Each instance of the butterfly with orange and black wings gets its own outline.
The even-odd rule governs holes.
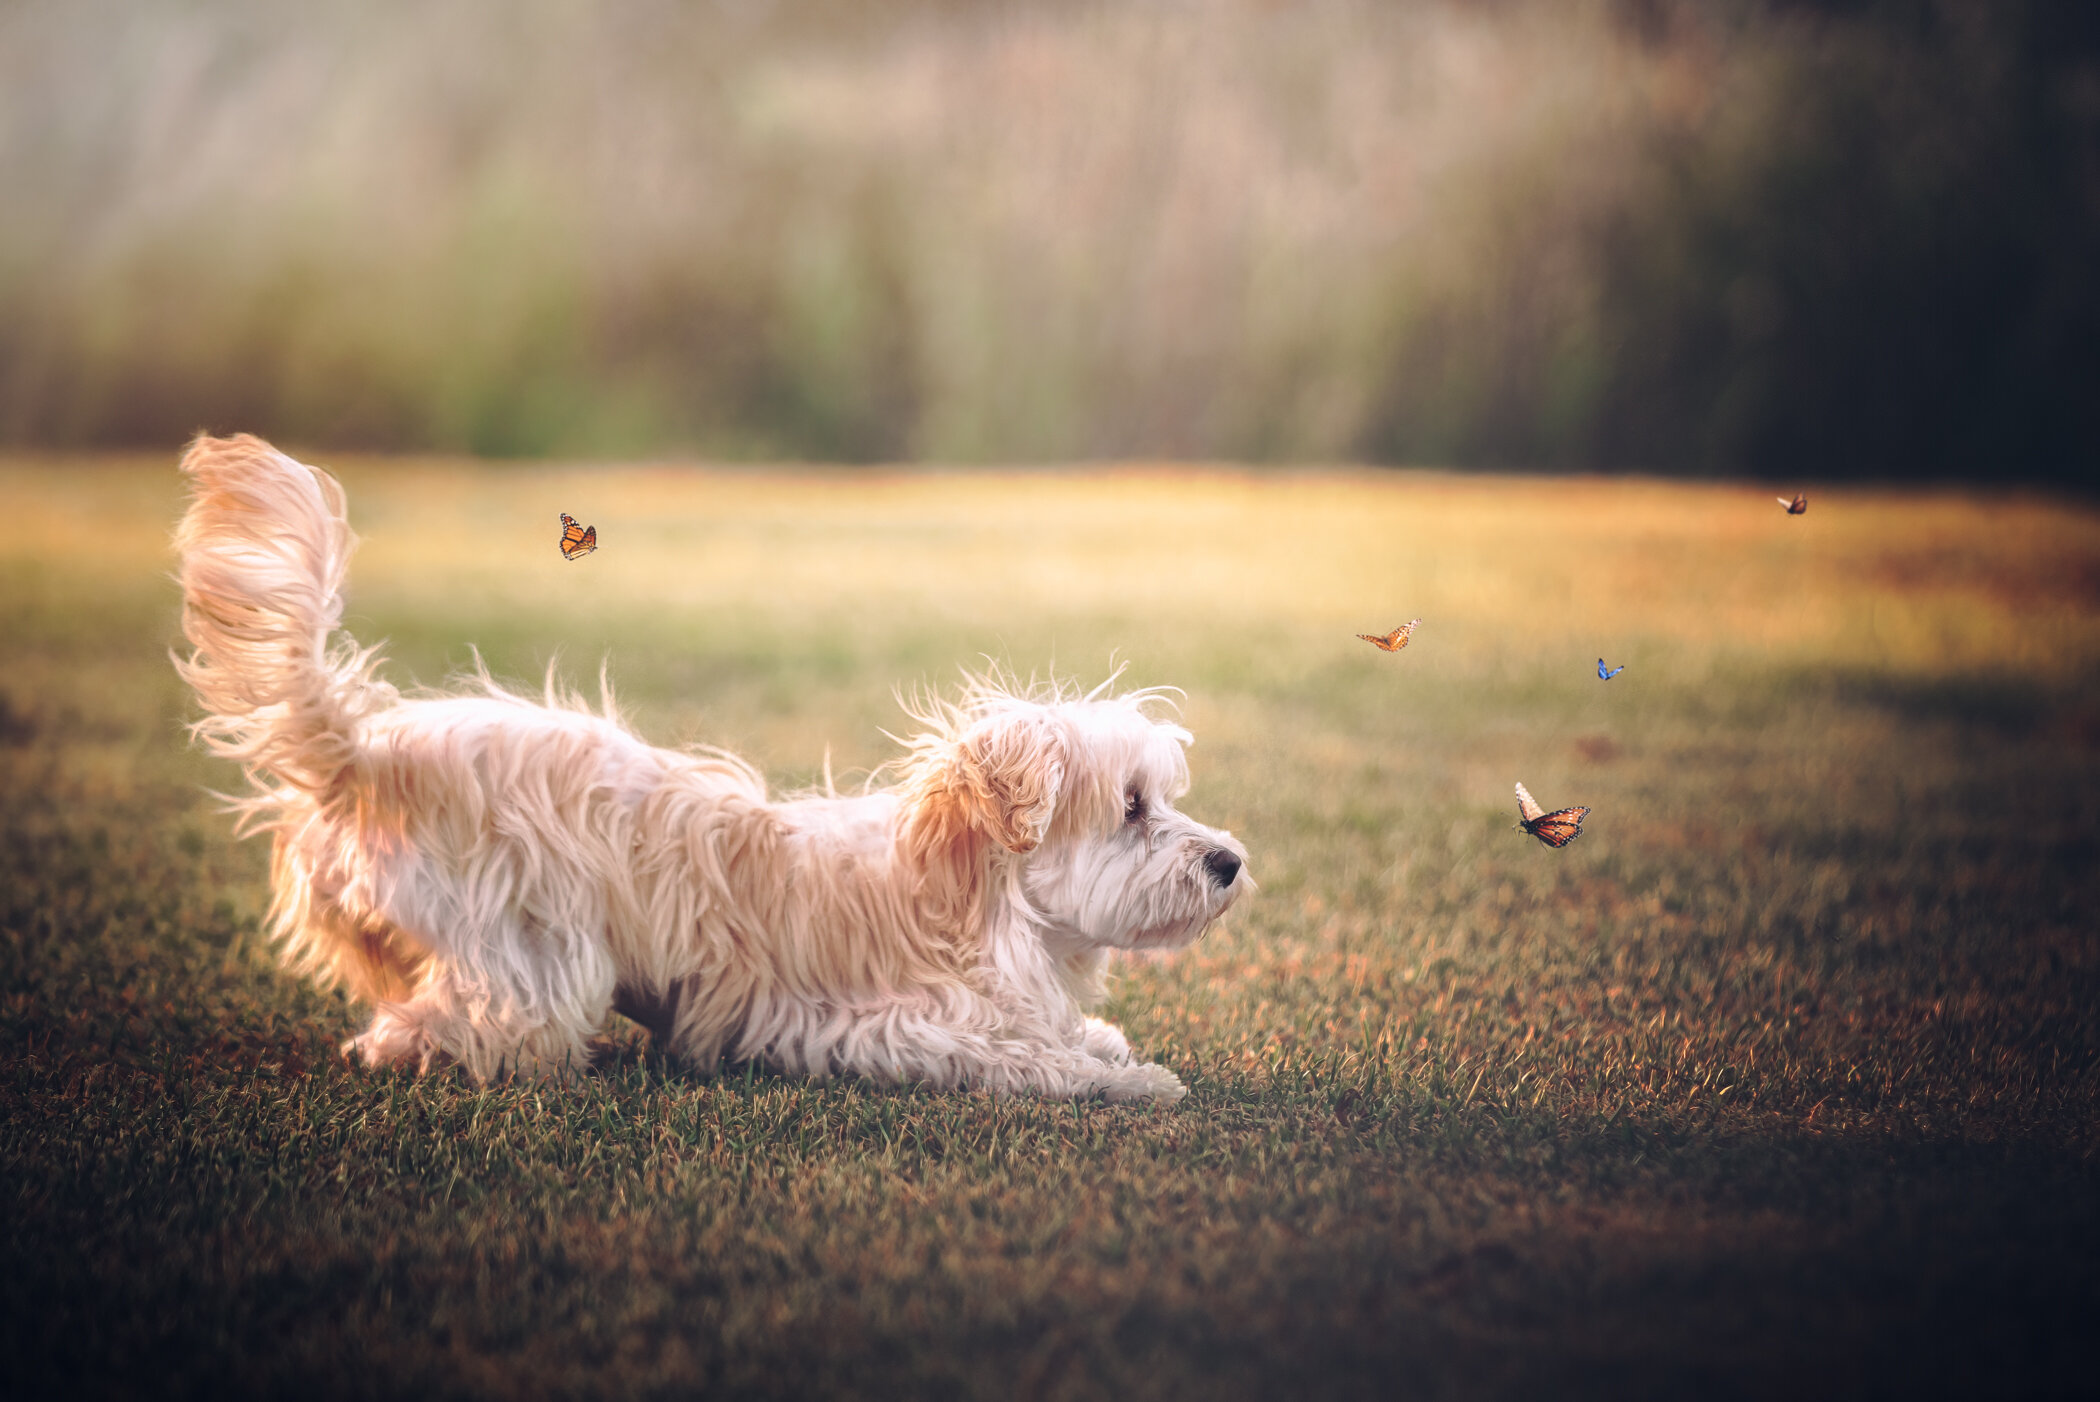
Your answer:
[[[1784,497],[1777,498],[1780,504],[1786,508],[1787,514],[1792,515],[1804,514],[1808,508],[1805,492],[1799,493],[1790,500]]]
[[[1384,635],[1373,635],[1359,634],[1355,636],[1374,645],[1387,652],[1395,652],[1405,647],[1409,642],[1413,629],[1423,620],[1415,618]]]
[[[1522,783],[1515,784],[1515,792],[1520,810],[1519,828],[1553,848],[1563,847],[1579,835],[1583,820],[1591,810],[1587,807],[1570,807],[1548,813],[1536,802]]]
[[[571,516],[561,512],[562,533],[560,544],[561,551],[565,559],[574,561],[595,550],[597,546],[595,526],[584,528]]]

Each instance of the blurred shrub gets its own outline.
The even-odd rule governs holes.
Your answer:
[[[2100,41],[2087,7],[2023,0],[1890,4],[1306,3],[796,4],[454,0],[278,6],[263,0],[23,0],[0,13],[0,439],[21,443],[168,445],[197,428],[249,427],[316,444],[525,454],[678,451],[833,459],[1019,460],[1126,455],[1411,461],[1842,476],[1914,473],[2083,480],[2100,458]]]

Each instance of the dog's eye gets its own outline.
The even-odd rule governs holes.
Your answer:
[[[1128,824],[1141,822],[1146,815],[1146,805],[1142,793],[1134,789],[1129,792],[1126,799],[1125,820]]]

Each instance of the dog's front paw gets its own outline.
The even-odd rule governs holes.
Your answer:
[[[1113,1103],[1127,1103],[1151,1100],[1170,1103],[1185,1098],[1188,1089],[1176,1075],[1164,1067],[1153,1063],[1141,1063],[1121,1068],[1103,1087],[1103,1097]]]
[[[1132,1062],[1132,1053],[1128,1041],[1118,1028],[1098,1018],[1087,1018],[1080,1048],[1089,1056],[1116,1066],[1126,1066]]]

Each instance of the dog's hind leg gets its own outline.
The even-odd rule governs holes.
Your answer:
[[[479,1082],[507,1074],[562,1079],[583,1073],[590,1065],[589,1031],[555,1020],[527,1023],[515,1016],[499,1018],[465,1005],[484,1002],[480,997],[467,998],[441,970],[434,974],[410,1000],[381,1003],[366,1030],[343,1045],[344,1054],[370,1067],[400,1066],[424,1073],[449,1062],[461,1065]]]
[[[414,993],[406,999],[381,1001],[369,1029],[344,1045],[345,1054],[372,1066],[401,1065],[426,1070],[445,1060],[459,1063],[478,1081],[505,1074],[561,1079],[582,1073],[590,1064],[589,1040],[602,1030],[612,1010],[614,981],[611,962],[595,942],[577,939],[559,962],[527,958],[469,968],[439,956],[430,960]],[[493,946],[517,952],[522,946],[513,939]]]
[[[427,1025],[429,1009],[412,1002],[382,1002],[365,1032],[344,1042],[341,1050],[345,1056],[373,1069],[400,1067],[423,1074],[446,1058],[439,1040]]]

